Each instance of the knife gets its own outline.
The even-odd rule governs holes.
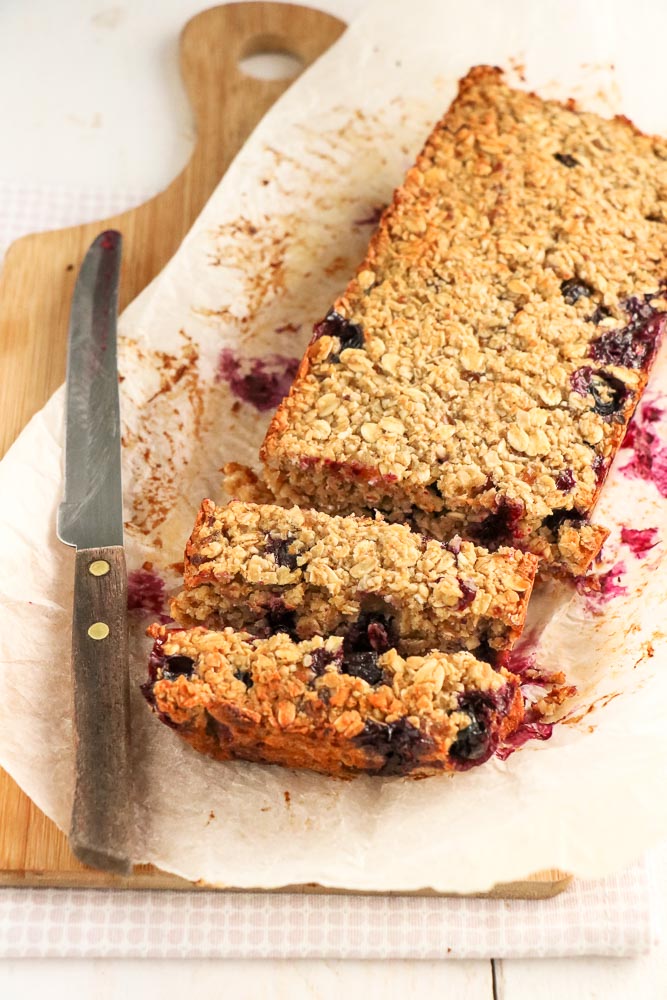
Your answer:
[[[68,344],[64,499],[58,510],[57,533],[61,541],[76,548],[72,645],[72,663],[76,757],[75,789],[69,837],[74,856],[87,865],[119,874],[131,873],[131,796],[127,611],[127,584],[123,531],[120,421],[116,337],[118,289],[122,236],[112,230],[101,233],[89,248],[76,281],[71,308]]]

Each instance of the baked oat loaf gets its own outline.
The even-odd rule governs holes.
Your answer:
[[[505,86],[500,70],[478,66],[461,82],[458,97],[434,131],[381,220],[359,271],[315,331],[290,393],[276,413],[262,448],[266,479],[280,504],[302,503],[333,513],[380,511],[444,539],[457,534],[490,547],[513,544],[541,556],[548,568],[583,574],[607,537],[605,528],[588,523],[604,479],[643,388],[665,324],[667,263],[667,140],[641,134],[626,118],[606,119]]]
[[[346,655],[342,637],[295,642],[283,632],[264,640],[228,629],[213,632],[201,627],[181,631],[154,624],[148,631],[154,640],[149,679],[143,692],[162,719],[197,750],[221,760],[238,759],[305,768],[340,777],[356,774],[422,776],[471,767],[488,759],[500,742],[517,728],[523,717],[523,701],[517,679],[502,668],[499,672],[465,652],[450,654],[432,650],[427,656],[402,658],[395,650],[367,656],[365,663]]]
[[[202,505],[185,553],[185,590],[172,602],[172,616],[183,626],[203,625],[212,629],[228,626],[266,636],[280,630],[299,640],[332,635],[345,636],[346,652],[381,652],[394,647],[405,657],[438,649],[451,652],[467,648],[496,663],[521,632],[537,566],[537,558],[503,546],[493,553],[456,537],[447,544],[417,534],[404,525],[387,523],[381,519],[331,516],[317,511],[233,502],[222,508],[207,499]]]

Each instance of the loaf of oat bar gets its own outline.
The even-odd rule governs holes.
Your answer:
[[[422,776],[472,767],[488,759],[502,740],[517,728],[523,717],[523,701],[517,679],[503,668],[498,672],[466,651],[449,654],[438,651],[404,659],[394,649],[379,655],[347,656],[341,636],[296,642],[282,632],[264,640],[228,629],[213,632],[201,627],[179,631],[155,624],[148,631],[154,640],[149,679],[142,690],[162,720],[197,750],[220,760],[240,759],[308,769],[339,776],[358,774]]]
[[[498,69],[477,66],[461,83],[457,98],[433,132],[383,217],[357,274],[316,329],[293,386],[271,423],[262,450],[266,480],[280,503],[303,503],[337,514],[378,510],[445,539],[457,534],[492,548],[509,543],[542,556],[548,570],[584,573],[608,533],[589,521],[604,479],[643,388],[665,324],[667,263],[667,140],[641,134],[626,118],[607,119],[506,86]]]
[[[449,651],[468,649],[497,663],[521,632],[537,565],[535,557],[504,546],[493,553],[455,537],[447,545],[412,532],[407,526],[370,518],[332,516],[312,510],[233,502],[222,508],[207,499],[202,505],[185,553],[185,589],[172,603],[172,617],[183,626],[230,627],[266,637],[280,630],[299,640],[332,635],[344,636],[346,652],[384,652],[394,647],[403,655],[414,655],[434,649]]]

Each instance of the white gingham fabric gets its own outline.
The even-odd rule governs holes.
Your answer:
[[[32,187],[13,182],[0,181],[0,261],[11,243],[21,236],[34,232],[65,227],[105,218],[144,202],[156,192],[136,190],[112,190],[94,189],[71,190],[61,186],[45,187]]]
[[[611,879],[575,882],[562,894],[546,901],[516,901],[426,897],[403,897],[124,890],[0,889],[0,957],[264,958],[410,958],[415,959],[552,957],[594,955],[619,957],[646,953],[654,942],[646,865],[638,865]]]
[[[653,906],[646,862],[615,876],[597,881],[576,880],[563,894],[550,900],[520,901],[433,898],[205,892],[129,891],[0,888],[0,957],[144,957],[167,958],[206,957],[251,958],[511,958],[597,955],[621,957],[646,953],[654,943]],[[32,187],[0,181],[0,260],[11,242],[24,234],[101,219],[144,201],[155,192]]]

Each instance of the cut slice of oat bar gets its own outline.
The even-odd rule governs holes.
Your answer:
[[[142,690],[162,720],[197,750],[220,760],[239,759],[309,769],[339,777],[356,774],[424,776],[479,765],[489,758],[501,741],[518,727],[523,717],[523,701],[517,679],[504,669],[497,671],[468,652],[449,654],[438,651],[405,659],[394,650],[362,659],[346,654],[343,637],[315,638],[298,643],[282,632],[264,640],[228,629],[213,632],[201,627],[179,631],[155,624],[148,631],[154,640],[149,679]]]
[[[202,505],[185,554],[185,589],[172,603],[172,616],[182,625],[245,629],[260,637],[283,631],[300,640],[332,635],[344,636],[346,653],[384,652],[395,647],[404,656],[436,649],[451,651],[469,649],[497,664],[521,632],[538,561],[535,557],[504,546],[493,553],[456,537],[446,544],[411,531],[407,526],[369,518],[332,516],[312,510],[236,502],[220,508],[208,499]]]
[[[553,570],[584,573],[607,535],[605,528],[588,523],[604,479],[643,388],[665,324],[667,260],[667,140],[642,134],[625,118],[606,119],[505,86],[500,70],[477,66],[461,83],[458,97],[436,128],[383,216],[358,273],[316,330],[289,396],[282,403],[267,433],[262,452],[267,482],[280,503],[303,503],[337,514],[377,509],[445,539],[457,533],[491,548],[510,543],[538,554]]]

